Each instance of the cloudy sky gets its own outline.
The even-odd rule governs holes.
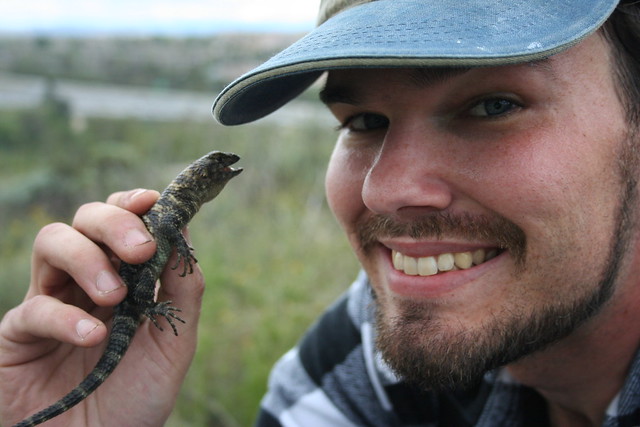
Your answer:
[[[312,28],[320,0],[56,0],[0,0],[0,32],[111,32],[173,34],[203,34],[220,31],[247,30],[269,30],[306,31]]]

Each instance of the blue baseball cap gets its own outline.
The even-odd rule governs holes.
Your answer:
[[[327,70],[345,68],[386,67],[483,66],[512,64],[531,61],[550,56],[572,46],[599,28],[613,12],[619,0],[322,0],[317,27],[307,35],[263,64],[234,81],[219,94],[213,105],[213,116],[224,125],[236,125],[254,121],[271,113],[302,93]]]

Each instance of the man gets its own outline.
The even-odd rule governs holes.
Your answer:
[[[343,426],[362,425],[533,426],[640,426],[640,359],[635,358],[640,341],[638,215],[638,131],[640,6],[612,0],[526,1],[326,0],[321,6],[320,25],[313,33],[225,89],[214,105],[214,114],[224,124],[238,124],[262,117],[296,96],[325,70],[330,70],[321,97],[342,125],[328,169],[326,187],[328,200],[364,269],[354,284],[274,369],[258,421],[258,425]],[[32,282],[24,303],[6,315],[0,326],[0,411],[3,423],[14,422],[56,399],[90,369],[107,331],[100,319],[125,295],[109,257],[140,263],[155,249],[137,216],[146,211],[158,195],[152,191],[114,193],[106,203],[81,206],[71,226],[56,224],[43,228],[34,245]],[[64,425],[161,425],[169,412],[195,346],[195,330],[178,337],[188,354],[153,351],[177,339],[145,327],[137,334],[127,357],[111,379],[78,408],[57,420]],[[179,306],[197,306],[203,285],[200,273],[180,282],[170,270],[162,277],[164,297]],[[139,387],[154,390],[142,403],[138,390],[118,386],[133,377]],[[147,353],[167,355],[141,371],[137,362]],[[75,378],[63,378],[51,372],[80,364]]]

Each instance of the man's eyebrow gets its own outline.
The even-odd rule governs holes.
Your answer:
[[[320,91],[319,96],[320,100],[326,105],[329,105],[337,103],[343,103],[348,104],[355,105],[360,103],[360,99],[352,88],[346,86],[340,85],[327,85]]]

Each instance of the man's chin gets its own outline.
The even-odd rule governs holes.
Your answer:
[[[459,334],[457,339],[432,324],[426,327],[414,324],[395,325],[391,326],[387,325],[378,328],[377,345],[385,361],[404,381],[425,390],[438,391],[469,388],[475,386],[493,366],[484,361],[485,357],[481,357],[469,342]]]
[[[482,322],[470,325],[456,319],[440,319],[424,305],[408,301],[395,305],[391,316],[384,314],[384,301],[378,300],[377,325],[377,347],[390,367],[407,382],[428,390],[464,389],[475,386],[487,372],[509,364],[542,350],[571,334],[587,320],[596,314],[610,295],[611,289],[610,284],[605,284],[590,295],[586,295],[582,300],[569,304],[558,302],[554,305],[539,307],[537,311],[526,313],[498,308]]]

